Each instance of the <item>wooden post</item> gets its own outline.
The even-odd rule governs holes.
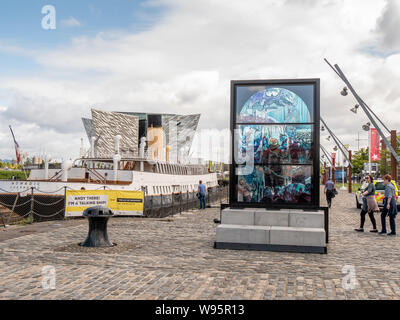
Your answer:
[[[386,174],[387,172],[387,159],[386,152],[387,148],[383,140],[381,140],[381,164],[380,162],[381,168],[380,167],[381,174],[382,176]]]
[[[392,154],[391,157],[391,172],[392,178],[396,181],[398,180],[397,173],[397,164],[396,160]],[[396,130],[392,130],[391,133],[391,145],[393,149],[397,152],[397,135]]]
[[[332,159],[332,180],[335,185],[335,161],[336,157],[335,157],[333,158]]]
[[[351,193],[352,193],[352,169],[350,165],[352,160],[352,152],[353,151],[349,150],[349,158],[348,175],[348,192]]]

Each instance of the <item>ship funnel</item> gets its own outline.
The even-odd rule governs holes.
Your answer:
[[[62,181],[64,182],[68,182],[68,169],[69,171],[72,167],[72,161],[68,160],[65,160],[62,165]]]
[[[170,162],[170,149],[171,149],[169,145],[167,145],[166,148],[166,162]]]
[[[51,160],[51,156],[47,154],[45,157],[45,167],[44,165],[45,173],[45,180],[48,180],[49,178],[49,161]]]
[[[119,154],[115,154],[113,157],[113,163],[114,175],[113,179],[114,177],[114,182],[117,182],[118,178],[119,161],[121,160],[121,156]]]
[[[114,137],[114,148],[115,154],[119,154],[120,146],[121,135],[117,135],[115,136]]]

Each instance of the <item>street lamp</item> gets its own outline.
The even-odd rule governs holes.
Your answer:
[[[348,92],[348,88],[346,87],[345,86],[341,92],[342,97],[343,96],[347,96],[348,94],[347,90]]]
[[[323,125],[321,128],[322,133],[324,130],[325,132],[325,127]]]
[[[329,136],[325,139],[328,141],[330,141],[331,136]]]
[[[338,147],[336,146],[332,149],[335,151],[339,150],[338,149]]]
[[[369,121],[368,123],[362,126],[362,129],[365,131],[369,132],[370,130],[371,125]]]
[[[357,110],[359,107],[358,103],[357,105],[356,103],[355,107],[350,109],[350,111],[351,111],[355,114],[357,114]]]

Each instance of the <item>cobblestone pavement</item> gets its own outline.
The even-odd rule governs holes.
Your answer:
[[[178,216],[160,219],[126,218],[111,218],[109,225],[109,237],[117,246],[105,249],[78,248],[78,243],[86,238],[87,232],[87,222],[83,220],[47,223],[45,228],[34,229],[36,225],[3,230],[0,245],[0,299],[400,299],[400,237],[393,238],[369,233],[370,223],[367,216],[366,231],[363,235],[352,231],[359,224],[359,210],[355,208],[354,195],[342,192],[335,198],[330,215],[330,241],[327,255],[290,253],[219,250],[213,249],[216,226],[212,219],[220,216],[217,208],[184,213]],[[48,290],[42,288],[42,270],[43,266],[54,266],[56,271],[56,288]],[[341,273],[346,265],[354,266],[357,280],[355,289],[344,290],[342,282],[347,273]],[[53,229],[49,227],[53,223],[58,227]],[[21,234],[25,227],[27,234]]]

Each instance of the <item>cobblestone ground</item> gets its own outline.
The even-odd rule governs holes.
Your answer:
[[[247,251],[214,250],[215,226],[212,219],[219,216],[219,210],[213,207],[202,212],[195,211],[164,219],[114,218],[109,221],[109,237],[118,246],[106,249],[79,248],[77,244],[87,236],[87,223],[84,219],[72,222],[54,222],[23,227],[11,227],[0,234],[0,299],[400,299],[400,238],[381,236],[367,232],[360,234],[353,231],[359,222],[359,210],[355,208],[354,195],[342,192],[335,199],[330,215],[330,241],[327,255]],[[54,266],[56,273],[56,289],[44,290],[42,286],[42,270],[43,266]],[[342,272],[345,265],[354,266],[357,283],[354,289],[345,290],[342,283],[346,274]],[[371,225],[367,219],[366,232]]]

